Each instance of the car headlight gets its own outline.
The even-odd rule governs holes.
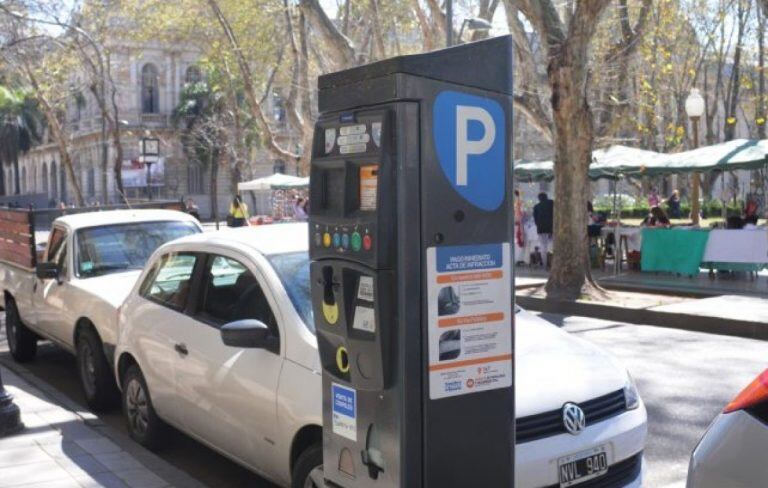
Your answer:
[[[627,381],[624,390],[625,401],[627,410],[632,410],[638,408],[640,404],[640,396],[634,381],[632,377],[627,373]]]

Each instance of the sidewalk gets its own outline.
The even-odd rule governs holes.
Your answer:
[[[203,485],[102,423],[90,413],[77,411],[77,407],[53,391],[43,391],[29,382],[21,368],[18,374],[2,365],[2,378],[7,390],[14,395],[15,402],[20,408],[25,428],[19,433],[0,439],[0,488],[11,487],[37,488],[92,487],[121,488],[202,487]]]

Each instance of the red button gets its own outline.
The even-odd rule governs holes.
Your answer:
[[[365,235],[363,238],[363,249],[367,251],[371,249],[372,245],[372,239],[370,235]]]

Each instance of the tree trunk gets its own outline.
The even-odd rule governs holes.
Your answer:
[[[218,201],[218,191],[217,187],[218,179],[218,159],[217,152],[214,148],[210,153],[210,158],[209,162],[210,166],[210,200],[212,217],[216,225],[216,229],[219,230]]]
[[[588,282],[589,258],[587,227],[587,204],[589,192],[588,170],[592,155],[593,125],[591,112],[579,88],[573,81],[573,68],[566,62],[559,64],[553,59],[550,65],[550,81],[553,88],[552,100],[555,132],[555,184],[554,223],[554,257],[546,288],[548,296],[566,299],[576,299],[583,293]]]
[[[216,0],[208,0],[209,5],[213,11],[228,40],[235,57],[242,78],[246,100],[255,124],[263,139],[267,150],[277,159],[285,159],[297,161],[300,156],[286,150],[279,145],[259,102],[249,63],[243,54],[241,47],[226,17],[220,8]]]
[[[758,94],[756,108],[756,114],[755,118],[757,123],[757,135],[758,139],[766,139],[766,133],[765,93],[765,42],[764,31],[766,27],[765,14],[761,9],[757,9],[758,21]],[[764,0],[764,7],[768,0]]]
[[[42,110],[57,146],[61,161],[61,165],[66,169],[66,173],[71,184],[77,206],[84,207],[84,201],[79,183],[76,178],[66,138],[58,118],[55,110],[44,95],[37,80],[37,78],[29,66],[24,66],[28,78],[32,86],[35,97],[40,104]],[[64,182],[62,182],[62,187],[64,186]]]

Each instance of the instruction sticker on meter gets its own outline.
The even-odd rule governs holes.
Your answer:
[[[509,243],[434,247],[427,248],[429,372],[430,400],[507,387],[511,387],[513,377],[512,354],[512,321],[511,256]]]
[[[359,172],[359,182],[360,210],[365,211],[375,211],[377,204],[378,172],[378,164],[372,164],[370,165],[365,165],[360,167]]]
[[[332,402],[332,431],[336,434],[353,441],[357,442],[356,413],[356,390],[334,383],[332,383],[332,390],[331,394]]]

